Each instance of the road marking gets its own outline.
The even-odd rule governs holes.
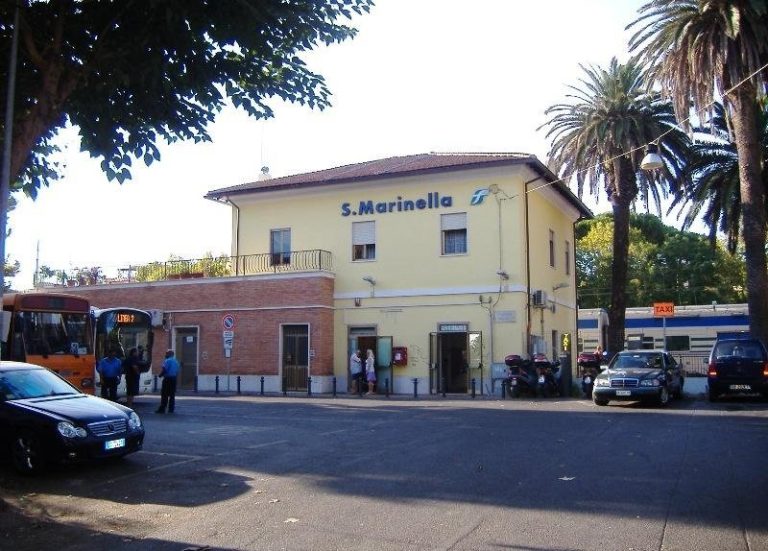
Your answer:
[[[286,440],[281,440],[279,441],[267,442],[259,444],[249,445],[251,446],[246,446],[246,449],[254,449],[272,446],[275,445],[287,443],[290,441]]]

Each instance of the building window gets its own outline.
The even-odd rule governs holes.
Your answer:
[[[565,241],[565,271],[566,275],[570,275],[571,271],[571,256],[570,245],[569,241]]]
[[[352,256],[353,261],[368,260],[374,260],[376,257],[376,245],[375,222],[370,221],[366,222],[357,222],[352,224],[352,241],[353,245]]]
[[[449,214],[441,215],[442,255],[466,254],[467,250],[467,242],[466,213]]]
[[[271,265],[285,265],[290,264],[291,250],[291,233],[290,229],[277,229],[275,230],[271,230],[270,239],[270,245]]]
[[[549,256],[550,266],[554,268],[555,266],[555,238],[554,231],[549,230]]]

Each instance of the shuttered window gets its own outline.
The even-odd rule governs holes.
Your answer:
[[[461,254],[467,253],[467,244],[466,213],[454,213],[450,214],[441,215],[442,251],[442,255]]]
[[[375,245],[376,241],[375,226],[375,222],[371,221],[365,222],[356,222],[352,224],[352,244],[353,246],[352,257],[354,261],[361,260],[371,260],[375,259]]]

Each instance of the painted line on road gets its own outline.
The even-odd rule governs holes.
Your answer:
[[[255,449],[267,447],[280,444],[289,443],[289,440],[280,440],[278,441],[268,442],[246,446],[246,449]]]

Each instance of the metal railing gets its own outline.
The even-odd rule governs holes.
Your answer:
[[[280,253],[264,253],[229,257],[223,256],[153,262],[116,269],[111,273],[100,268],[91,268],[87,274],[78,274],[73,277],[62,277],[60,281],[38,281],[37,287],[64,287],[174,280],[195,278],[228,277],[293,272],[334,271],[332,255],[329,251],[315,249]]]
[[[703,377],[707,375],[707,370],[709,357],[709,353],[681,352],[672,352],[671,354],[681,366],[686,376]]]

